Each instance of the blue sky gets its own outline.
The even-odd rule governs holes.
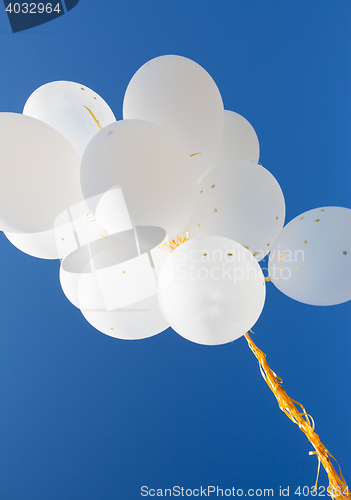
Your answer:
[[[314,485],[318,461],[307,453],[312,449],[304,435],[284,415],[261,377],[256,360],[242,338],[229,345],[210,347],[190,343],[170,330],[152,338],[133,342],[112,339],[94,330],[62,294],[58,277],[59,263],[39,260],[20,253],[0,234],[0,250],[2,259],[0,295],[1,321],[0,350],[0,497],[6,500],[108,500],[141,498],[140,487],[156,488],[215,486],[222,488],[273,488],[276,497],[280,487],[289,487],[292,498],[297,487]],[[225,108],[241,113],[252,123],[260,140],[262,164],[279,180],[287,205],[287,222],[308,209],[330,205],[350,207],[351,109],[351,5],[349,0],[293,0],[177,0],[143,0],[126,2],[82,0],[72,11],[58,19],[27,32],[12,34],[5,10],[0,8],[0,111],[21,112],[28,96],[42,84],[56,80],[73,80],[96,90],[109,104],[118,119],[122,118],[123,94],[132,75],[146,61],[161,54],[179,54],[195,60],[211,74],[221,91]],[[265,309],[254,328],[256,344],[266,353],[269,364],[283,379],[288,394],[303,404],[316,421],[316,431],[325,445],[338,460],[347,481],[351,482],[350,444],[350,303],[329,307],[308,306],[289,299],[268,283]],[[326,474],[322,470],[319,485],[328,486]]]

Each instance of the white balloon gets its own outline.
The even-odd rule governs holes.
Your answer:
[[[110,311],[100,310],[82,310],[82,313],[85,318],[94,328],[107,335],[120,339],[131,340],[147,338],[155,335],[167,329],[169,326],[161,312],[158,304],[157,295],[153,295],[143,300],[123,308]]]
[[[125,221],[125,211],[122,204],[125,203],[131,221],[134,226],[146,226],[150,225],[163,227],[171,239],[186,228],[194,208],[197,188],[197,175],[191,166],[191,162],[181,147],[166,130],[152,123],[140,120],[122,120],[107,126],[96,135],[89,144],[83,156],[81,167],[81,183],[83,192],[89,205],[89,198],[95,196],[97,201],[100,195],[100,200],[92,209],[94,214],[103,224],[107,223],[109,228],[114,230],[121,225],[121,218]],[[120,203],[121,209],[116,208]],[[112,200],[108,197],[112,193]]]
[[[286,295],[296,300],[307,304],[323,306],[339,304],[351,300],[351,209],[339,207],[321,207],[306,212],[300,215],[287,224],[277,238],[271,250],[269,261],[269,276],[276,287]]]
[[[60,269],[60,281],[61,287],[66,297],[75,307],[90,310],[100,309],[106,311],[105,303],[95,274],[86,255],[81,254],[80,259],[84,258],[82,267],[78,267],[78,262],[73,266],[67,265],[66,261],[70,256],[67,257],[62,261]],[[84,247],[85,252],[88,248]]]
[[[7,238],[13,245],[24,253],[34,257],[45,259],[62,259],[74,251],[88,243],[107,236],[111,233],[98,223],[89,210],[84,200],[70,207],[59,215],[55,220],[55,228],[47,231],[32,233],[4,233]]]
[[[107,104],[99,95],[89,88],[78,83],[67,81],[55,81],[44,85],[35,90],[28,99],[23,110],[23,114],[36,118],[46,123],[54,128],[64,136],[73,146],[81,157],[87,145],[94,135],[103,127],[116,121],[113,112]]]
[[[33,233],[10,233],[6,232],[4,233],[7,239],[18,249],[25,254],[35,257],[45,259],[59,259],[60,257],[56,243],[55,230],[50,230],[46,231]]]
[[[194,155],[200,153],[205,164],[210,158],[219,143],[223,129],[223,102],[219,91],[211,76],[199,65],[190,59],[175,55],[166,55],[152,59],[141,67],[133,76],[128,86],[124,97],[123,110],[123,118],[128,119],[139,119],[153,122],[167,129],[182,142],[188,155]]]
[[[69,255],[61,262],[60,280],[63,291],[69,300],[78,308],[84,310],[94,310],[111,311],[129,306],[134,303],[139,302],[157,293],[157,274],[167,256],[169,251],[162,243],[166,241],[165,230],[155,227],[137,227],[137,228],[102,238],[80,248]]]
[[[210,163],[204,174],[200,177],[199,182],[205,177],[205,175],[218,166],[234,161],[243,160],[258,163],[260,150],[257,134],[251,124],[241,115],[232,111],[224,110],[224,125],[223,134],[219,145],[212,156]]]
[[[210,345],[222,344],[232,341],[245,334],[255,323],[259,317],[263,308],[265,299],[265,281],[261,268],[253,256],[243,246],[228,238],[207,236],[189,240],[174,250],[167,259],[159,274],[158,291],[160,308],[170,326],[183,337],[196,343]]]
[[[124,198],[122,189],[120,188],[113,187],[101,196],[96,196],[96,203],[92,204],[92,208],[94,211],[96,219],[111,232],[115,233],[127,230],[133,227],[127,206]]]
[[[60,280],[63,291],[67,297],[76,307],[80,308],[87,321],[98,330],[113,337],[124,339],[139,339],[149,337],[157,334],[169,327],[159,308],[157,298],[157,273],[168,255],[168,250],[162,243],[165,239],[165,231],[160,228],[150,227],[139,227],[134,230],[130,230],[101,239],[85,246],[71,254],[62,261],[60,272]]]
[[[53,229],[55,220],[58,215],[70,206],[82,200],[82,195],[79,176],[80,158],[74,149],[64,137],[50,126],[34,118],[14,113],[0,113],[0,229],[12,233],[20,233],[41,232]]]
[[[260,165],[247,161],[237,161],[224,164],[211,171],[203,180],[198,187],[197,202],[195,210],[189,224],[189,233],[192,238],[208,235],[221,236],[235,240],[244,246],[260,261],[269,251],[274,241],[284,225],[285,213],[285,203],[282,191],[278,183],[271,173]]]
[[[224,111],[224,129],[222,138],[219,146],[215,153],[215,157],[214,159],[217,166],[235,160],[242,160],[251,161],[257,163],[259,159],[260,149],[257,135],[254,129],[247,119],[235,112],[227,110]]]

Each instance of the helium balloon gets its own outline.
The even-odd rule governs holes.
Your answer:
[[[160,311],[156,295],[157,289],[157,274],[168,254],[168,250],[161,244],[165,235],[165,231],[159,228],[143,228],[131,230],[107,237],[81,248],[62,261],[60,272],[60,280],[63,291],[67,297],[76,307],[80,308],[85,319],[95,328],[105,334],[122,339],[139,339],[148,337],[158,334],[169,326]]]
[[[14,113],[0,113],[0,172],[1,176],[0,193],[0,229],[10,233],[26,233],[47,231],[53,229],[56,217],[70,206],[82,200],[82,195],[79,176],[80,159],[76,151],[61,134],[48,125],[34,118]]]
[[[116,233],[130,229],[133,227],[127,206],[124,198],[122,188],[113,187],[101,196],[96,196],[96,203],[90,198],[88,201],[91,206],[97,220],[108,230],[112,233]]]
[[[199,65],[190,59],[175,55],[166,55],[152,59],[141,67],[132,78],[125,93],[123,107],[123,119],[139,119],[153,122],[167,129],[183,143],[187,155],[201,154],[204,163],[208,161],[219,143],[223,129],[223,102],[219,91],[211,76]]]
[[[36,118],[46,123],[54,128],[64,136],[73,146],[81,157],[87,145],[94,135],[103,127],[116,121],[113,113],[108,105],[99,95],[89,88],[78,83],[66,81],[55,81],[42,86],[32,93],[28,99],[24,107],[23,114]]]
[[[100,131],[90,142],[83,156],[81,166],[81,181],[82,189],[88,204],[91,197],[98,200],[90,209],[102,224],[107,223],[111,230],[116,231],[116,227],[123,226],[127,210],[131,223],[135,226],[156,226],[164,228],[171,239],[185,229],[194,210],[197,187],[197,174],[191,167],[191,162],[181,147],[166,130],[152,123],[140,120],[122,120],[109,125]]]
[[[277,238],[271,250],[269,261],[269,276],[276,287],[286,295],[296,300],[307,304],[323,306],[339,304],[351,300],[351,210],[343,207],[321,207],[306,212],[300,215],[287,224]]]
[[[84,261],[80,267],[78,262],[73,262],[68,259],[74,252],[61,261],[60,274],[60,281],[61,287],[66,297],[73,305],[79,309],[93,310],[98,309],[106,310],[106,306],[100,288],[97,278],[88,256],[89,246],[81,248],[79,259]]]
[[[269,251],[272,244],[284,225],[285,213],[285,203],[282,191],[278,183],[271,173],[260,165],[247,161],[236,161],[219,166],[211,171],[202,181],[198,187],[197,202],[195,210],[189,224],[190,237],[198,237],[208,235],[221,236],[235,240],[244,246],[260,261]]]
[[[238,160],[243,160],[258,163],[260,150],[259,143],[255,130],[249,122],[241,115],[232,111],[224,110],[224,128],[222,137],[219,145],[214,154],[206,171],[206,174],[218,166]]]
[[[110,311],[126,307],[149,297],[157,293],[157,275],[159,269],[168,255],[168,250],[162,244],[165,240],[165,232],[162,228],[152,227],[135,227],[137,228],[101,238],[86,245],[73,252],[62,261],[60,272],[60,280],[63,291],[69,300],[77,307],[82,310],[93,310]]]
[[[176,248],[169,256],[160,271],[158,285],[158,293],[160,308],[167,321],[176,332],[185,338],[199,344],[214,345],[227,343],[236,339],[243,335],[255,324],[261,313],[265,300],[265,280],[261,269],[255,258],[240,244],[227,238],[215,236],[207,236],[189,240]]]
[[[17,248],[24,253],[34,257],[45,259],[62,259],[80,247],[86,244],[111,234],[104,227],[103,228],[91,214],[84,200],[83,201],[70,207],[59,215],[55,220],[55,228],[47,231],[32,233],[4,233],[8,240]]]
[[[7,239],[17,248],[24,253],[31,256],[44,259],[59,259],[60,257],[56,243],[55,230],[50,230],[46,231],[33,233],[10,233],[6,232],[4,233]]]
[[[110,311],[102,310],[83,310],[81,311],[86,320],[96,329],[101,332],[112,337],[127,340],[133,340],[147,338],[155,335],[165,330],[169,327],[161,312],[158,304],[157,295],[153,295],[143,300],[128,306]]]

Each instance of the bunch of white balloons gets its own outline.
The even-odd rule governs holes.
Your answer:
[[[265,302],[265,279],[259,262],[269,253],[269,279],[285,294],[298,301],[316,305],[337,304],[351,299],[351,210],[339,207],[320,207],[298,216],[284,228],[285,204],[282,191],[274,176],[259,163],[259,141],[251,124],[239,114],[224,109],[220,92],[210,75],[198,64],[182,56],[166,55],[147,62],[132,77],[124,96],[123,120],[117,121],[107,103],[91,89],[77,83],[62,81],[49,83],[36,90],[27,100],[22,114],[0,113],[0,228],[13,245],[29,255],[46,259],[61,259],[60,282],[67,297],[96,329],[111,336],[124,339],[139,339],[158,334],[170,326],[183,337],[198,343],[211,345],[229,342],[245,334],[257,321]]]

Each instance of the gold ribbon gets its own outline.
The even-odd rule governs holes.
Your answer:
[[[178,236],[174,239],[165,243],[161,244],[164,246],[165,246],[173,251],[176,248],[189,239],[189,234],[188,227],[187,225],[186,232],[183,240],[181,236]]]
[[[275,374],[268,365],[265,354],[257,347],[250,337],[246,332],[245,337],[251,350],[257,358],[262,376],[274,394],[278,402],[280,408],[287,416],[291,420],[299,426],[300,430],[304,433],[315,449],[315,451],[309,452],[318,456],[318,466],[317,477],[314,489],[316,492],[321,462],[328,475],[329,481],[328,493],[331,497],[338,500],[344,500],[351,499],[351,493],[342,474],[339,465],[340,478],[329,459],[336,460],[321,442],[318,435],[314,432],[315,426],[313,418],[309,415],[301,404],[289,397],[285,390],[281,387],[282,379]],[[296,405],[301,406],[302,412],[296,406]]]
[[[88,111],[100,129],[101,130],[102,128],[99,122],[93,113],[87,106],[83,105],[83,107],[85,107]]]

